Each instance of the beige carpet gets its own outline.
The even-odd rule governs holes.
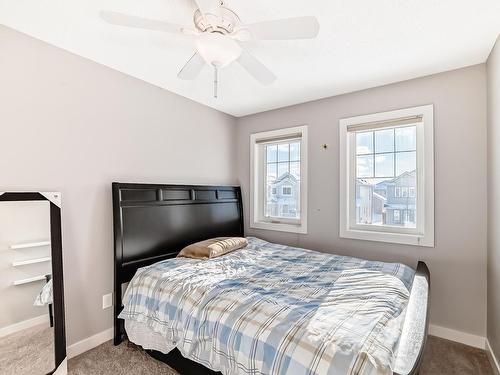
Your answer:
[[[430,336],[427,344],[420,375],[436,375],[441,374],[450,375],[454,374],[459,375],[494,375],[493,371],[490,364],[485,351],[450,341]]]
[[[125,342],[118,346],[114,346],[111,340],[100,346],[69,360],[68,367],[68,374],[73,375],[124,375],[128,374],[139,375],[177,375],[178,373],[163,363],[155,360],[138,347],[128,342]]]
[[[45,325],[40,325],[0,338],[0,374],[5,375],[35,375],[46,374],[54,369],[54,340],[53,329]]]
[[[127,342],[115,347],[110,341],[69,361],[69,375],[124,375],[128,374],[139,375],[175,375],[178,373],[164,364],[153,359],[139,348]],[[429,338],[420,375],[494,375],[484,351],[430,336]]]

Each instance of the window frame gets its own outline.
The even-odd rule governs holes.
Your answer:
[[[282,187],[281,191],[282,189],[281,195],[284,196],[291,197],[292,195],[292,187],[290,186],[282,186]],[[289,189],[290,193],[289,194],[285,194],[285,189]]]
[[[250,228],[307,234],[307,189],[308,185],[307,166],[307,125],[299,126],[256,133],[250,135]],[[266,142],[293,140],[294,139],[300,139],[300,219],[274,218],[266,218],[264,215],[265,181],[266,177],[265,164],[266,156],[262,144]]]
[[[434,248],[434,125],[433,104],[341,119],[339,123],[340,167],[340,237],[346,238],[423,246]],[[352,206],[355,198],[355,183],[352,176],[356,176],[355,152],[356,148],[354,132],[348,130],[353,126],[387,123],[387,126],[396,121],[417,116],[422,118],[417,124],[417,150],[416,154],[417,170],[417,187],[416,191],[417,201],[417,228],[405,228],[387,225],[383,226],[377,226],[366,224],[358,224],[354,222],[356,213]],[[396,197],[396,187],[394,193]]]

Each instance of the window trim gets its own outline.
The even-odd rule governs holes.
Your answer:
[[[308,153],[307,148],[307,125],[274,130],[256,133],[250,135],[250,228],[307,234],[307,189],[308,185],[307,166],[307,157]],[[264,206],[263,201],[264,197],[263,192],[265,190],[262,181],[265,175],[262,149],[259,149],[259,145],[268,140],[271,142],[274,140],[285,140],[289,137],[290,139],[297,138],[301,138],[300,157],[300,219],[289,219],[279,218],[265,219],[263,215]]]
[[[340,166],[340,237],[346,238],[404,244],[430,247],[434,247],[434,143],[433,104],[423,106],[340,119],[339,124]],[[355,167],[351,160],[351,148],[355,146],[348,130],[350,126],[362,127],[371,124],[396,123],[402,120],[417,116],[422,116],[421,124],[417,126],[417,219],[417,229],[400,228],[388,226],[378,227],[357,224],[353,225],[352,218],[356,214],[351,207],[352,183],[350,178]],[[420,218],[422,212],[424,216]]]

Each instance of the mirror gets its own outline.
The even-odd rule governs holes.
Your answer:
[[[65,347],[62,261],[60,193],[37,193],[0,193],[0,297],[2,302],[0,306],[0,373],[7,375],[26,375],[65,374],[66,352]]]

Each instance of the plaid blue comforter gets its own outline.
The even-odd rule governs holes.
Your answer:
[[[232,374],[390,374],[395,350],[400,334],[414,274],[413,269],[401,264],[376,262],[322,253],[270,243],[256,238],[249,238],[249,245],[245,248],[217,258],[206,260],[179,258],[163,261],[137,271],[124,296],[124,308],[119,318],[142,324],[166,340],[171,348],[177,347],[184,356],[227,375]]]

